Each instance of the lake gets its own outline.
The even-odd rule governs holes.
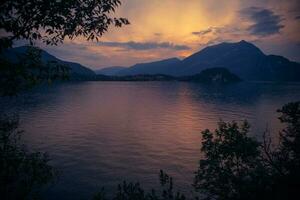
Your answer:
[[[300,84],[261,83],[247,82],[223,86],[205,86],[194,83],[172,82],[78,82],[37,88],[26,94],[21,95],[16,99],[1,99],[1,107],[6,111],[14,111],[19,113],[20,117],[21,128],[26,131],[23,136],[24,141],[30,149],[48,152],[52,160],[51,164],[60,170],[61,174],[58,183],[50,187],[45,193],[46,200],[69,199],[76,200],[89,198],[104,186],[108,193],[116,189],[117,184],[124,180],[133,181],[138,181],[147,188],[159,185],[158,174],[161,168],[174,177],[175,186],[181,190],[188,191],[193,179],[193,173],[197,168],[200,157],[201,131],[207,128],[215,129],[219,120],[229,121],[233,120],[240,121],[246,119],[252,124],[251,133],[253,137],[261,138],[263,132],[268,126],[273,132],[278,131],[281,127],[277,119],[276,109],[291,101],[300,100]]]

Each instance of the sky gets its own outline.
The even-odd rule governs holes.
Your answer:
[[[261,49],[267,54],[272,54],[285,56],[291,60],[300,62],[300,0],[122,0],[122,5],[117,10],[115,15],[119,17],[127,17],[131,24],[125,27],[119,28],[110,28],[108,32],[101,38],[100,42],[88,42],[83,38],[77,38],[71,41],[67,39],[62,45],[56,46],[51,46],[39,45],[44,49],[59,58],[70,61],[78,62],[92,69],[99,69],[110,66],[129,66],[139,63],[165,59],[172,57],[184,58],[208,46],[224,42],[237,42],[241,40],[245,40],[253,43]]]

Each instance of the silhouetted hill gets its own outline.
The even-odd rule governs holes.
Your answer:
[[[230,72],[228,69],[224,68],[209,68],[211,69],[206,69],[204,70],[200,73],[195,75],[183,77],[179,78],[179,80],[185,81],[189,81],[205,83],[221,83],[221,84],[237,82],[241,81],[241,79],[236,75]]]
[[[237,43],[223,43],[205,48],[202,50],[184,59],[173,75],[179,76],[186,75],[192,75],[198,73],[207,68],[219,67],[226,68],[240,77],[246,80],[278,81],[300,81],[300,63],[292,62],[285,58],[280,56],[267,56],[258,48],[254,45],[243,40]]]
[[[300,64],[289,60],[281,56],[271,55],[265,55],[259,48],[252,44],[243,40],[236,43],[223,43],[207,47],[181,61],[177,58],[172,58],[154,62],[137,64],[131,67],[111,67],[95,71],[99,74],[110,76],[122,76],[147,75],[153,75],[162,74],[179,77],[196,75],[202,72],[203,70],[213,68],[226,68],[231,72],[244,80],[265,81],[300,81]],[[45,61],[49,61],[53,60],[71,67],[71,77],[79,77],[85,79],[93,79],[90,77],[95,77],[95,73],[91,70],[77,63],[63,61],[42,50],[42,59]],[[11,49],[6,52],[7,56],[12,60],[16,60],[19,55],[24,53],[28,47],[25,46]]]
[[[70,67],[70,78],[73,79],[90,79],[94,78],[96,74],[90,69],[86,67],[85,67],[78,63],[65,61],[61,60],[50,54],[44,50],[40,50],[43,52],[41,54],[43,63],[44,62],[53,61],[59,62],[58,63],[66,65]],[[28,48],[28,46],[23,46],[19,47],[13,48],[7,50],[3,53],[5,57],[13,62],[17,62],[19,58],[25,54]]]
[[[174,66],[180,63],[180,60],[177,58],[169,58],[171,59],[167,59],[159,61],[148,63],[143,63],[137,64],[131,67],[127,68],[124,69],[113,75],[124,76],[133,75],[146,74],[150,75],[157,74],[172,74],[172,66]]]
[[[177,78],[172,76],[161,74],[154,74],[150,75],[146,74],[140,74],[142,75],[137,75],[119,76],[111,76],[101,75],[97,75],[97,79],[95,80],[102,81],[173,81],[178,80]]]
[[[232,83],[241,81],[241,79],[237,76],[229,71],[228,69],[224,68],[210,68],[212,69],[207,69],[198,74],[190,76],[176,77],[168,75],[160,74],[142,74],[138,75],[118,76],[109,76],[100,74],[96,76],[98,81],[181,81],[196,82],[208,84],[216,83],[221,84]]]
[[[184,75],[190,75],[201,72],[204,69],[214,67],[226,67],[223,65],[231,65],[225,68],[236,68],[243,73],[242,66],[246,64],[252,63],[258,60],[263,59],[264,55],[258,48],[251,44],[243,41],[236,43],[223,43],[207,47],[200,51],[184,59],[181,64],[182,68],[177,71],[177,74]]]
[[[117,66],[113,66],[111,67],[107,67],[102,69],[96,70],[95,71],[96,74],[101,74],[109,76],[111,76],[115,75],[121,71],[122,70],[127,68],[125,67]]]
[[[131,67],[119,70],[115,73],[109,74],[111,75],[123,76],[145,74],[151,75],[152,74],[164,74],[174,76],[188,76],[198,74],[205,69],[214,68],[225,68],[245,80],[266,81],[300,81],[300,64],[295,62],[290,61],[282,56],[266,55],[256,46],[243,40],[236,43],[223,43],[207,47],[181,61],[177,57],[155,62],[137,64]]]

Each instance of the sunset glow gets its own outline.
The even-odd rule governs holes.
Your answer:
[[[121,5],[117,10],[117,16],[129,18],[131,25],[121,28],[113,28],[106,34],[105,34],[100,42],[88,42],[82,38],[78,38],[72,41],[65,41],[64,45],[53,47],[44,47],[51,53],[63,59],[79,62],[94,69],[115,65],[128,66],[138,63],[152,61],[172,57],[176,57],[183,58],[209,45],[224,42],[235,42],[243,39],[253,43],[263,50],[267,54],[279,54],[285,56],[290,59],[300,61],[300,41],[299,34],[300,26],[299,19],[300,11],[299,0],[285,1],[277,1],[273,0],[263,1],[257,1],[231,0],[227,1],[211,0],[191,0],[187,1],[177,0],[167,0],[163,1],[159,0],[123,0]]]
[[[300,0],[74,0],[6,0],[0,3],[0,193],[0,200],[33,199],[62,200],[205,200],[209,199],[222,200],[290,199],[299,196],[300,172]]]

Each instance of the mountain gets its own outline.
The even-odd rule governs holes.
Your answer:
[[[101,74],[97,75],[95,80],[102,81],[140,81],[138,82],[145,81],[178,81],[197,82],[207,84],[222,84],[233,83],[241,81],[239,77],[232,73],[227,69],[223,68],[209,68],[211,69],[206,69],[201,72],[201,73],[194,75],[190,76],[176,77],[168,75],[160,74],[150,74],[152,75],[146,74],[135,75],[121,76],[109,76]]]
[[[125,67],[117,66],[113,66],[111,67],[107,67],[102,69],[96,70],[95,71],[96,74],[100,74],[104,75],[111,76],[115,75],[121,71],[122,70],[127,68]]]
[[[174,66],[180,63],[180,60],[177,58],[171,58],[163,60],[147,63],[142,63],[134,65],[128,68],[123,69],[115,74],[112,75],[124,76],[133,75],[146,74],[150,75],[157,74],[164,74],[169,75],[167,74],[172,74],[173,72],[172,66]]]
[[[145,74],[137,75],[119,76],[108,76],[100,74],[98,74],[96,80],[101,81],[128,81],[132,82],[137,81],[139,82],[144,81],[173,81],[180,80],[175,77],[167,75],[161,74],[157,74],[149,75]]]
[[[200,73],[195,75],[183,77],[180,77],[179,80],[184,81],[188,81],[206,83],[216,83],[221,84],[232,83],[241,81],[241,79],[237,76],[229,71],[228,69],[224,68],[209,68],[211,69],[206,69],[204,70]]]
[[[91,79],[96,76],[95,72],[88,68],[78,63],[65,61],[61,60],[50,54],[44,50],[41,50],[41,58],[43,62],[54,61],[58,62],[59,64],[63,64],[69,66],[70,68],[70,78],[73,79]],[[29,47],[27,46],[22,46],[20,47],[12,48],[7,50],[3,53],[5,57],[9,60],[16,63],[20,56],[24,55],[27,51]]]
[[[182,60],[175,58],[171,58],[153,62],[137,64],[127,68],[123,67],[111,67],[96,71],[96,73],[105,75],[114,76],[151,75],[161,74],[180,77],[183,76],[191,76],[201,73],[203,70],[213,68],[226,68],[232,73],[244,80],[261,81],[300,81],[300,64],[296,62],[293,62],[281,56],[271,55],[264,54],[259,48],[252,44],[243,40],[235,43],[222,43],[207,47],[196,53]],[[91,77],[95,77],[95,72],[77,63],[68,62],[59,59],[42,50],[42,60],[46,62],[52,60],[70,66],[71,70],[71,78],[80,79],[91,79]],[[13,61],[17,59],[17,55],[24,54],[28,47],[24,46],[7,50],[6,57]]]
[[[265,55],[259,48],[252,44],[243,40],[235,43],[222,43],[204,48],[200,51],[195,53],[181,61],[176,58],[172,58],[154,62],[137,64],[131,67],[123,69],[114,73],[109,74],[121,76],[145,74],[151,75],[156,74],[164,74],[174,76],[189,76],[201,73],[201,71],[211,68],[225,68],[238,76],[244,80],[261,81],[300,81],[300,64],[289,60],[281,56],[269,55]]]
[[[184,59],[173,75],[179,76],[186,75],[192,75],[200,72],[205,69],[216,67],[220,67],[228,69],[235,74],[236,74],[243,79],[248,80],[271,81],[300,81],[300,63],[292,62],[285,58],[280,56],[269,55],[265,55],[259,48],[252,44],[243,40],[236,43],[223,43],[205,48],[202,50]]]

